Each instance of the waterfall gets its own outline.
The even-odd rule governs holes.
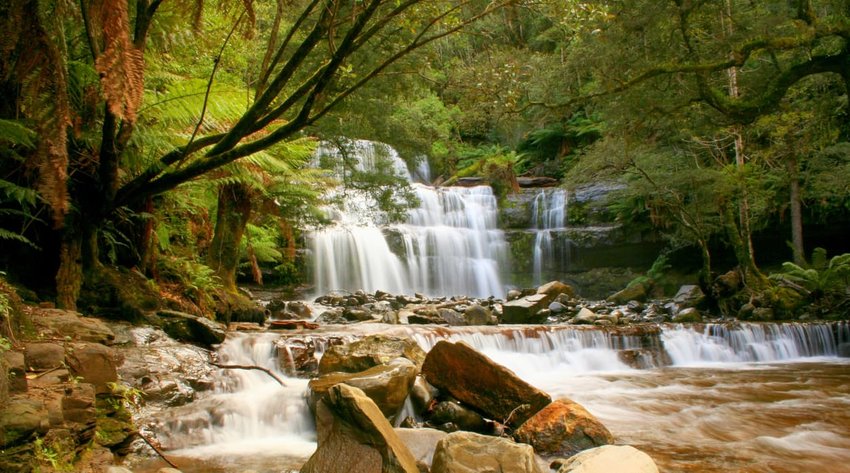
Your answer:
[[[308,457],[315,448],[315,426],[303,398],[308,380],[286,377],[278,361],[276,341],[280,334],[253,334],[231,333],[218,350],[220,363],[231,365],[252,365],[267,368],[286,381],[283,387],[267,374],[256,370],[223,370],[213,394],[191,404],[163,412],[158,418],[162,425],[156,428],[158,438],[164,447],[178,456],[206,458],[212,456],[243,455]]]
[[[552,231],[565,228],[568,201],[566,189],[543,189],[535,197],[532,203],[532,210],[533,227],[535,234],[535,240],[533,252],[533,281],[536,286],[543,283],[543,271],[544,261],[553,259],[557,256],[553,250]],[[562,269],[567,261],[560,261]]]
[[[702,331],[696,330],[692,327],[679,326],[665,329],[661,335],[665,349],[675,365],[687,365],[707,363],[751,362],[770,362],[822,356],[837,356],[837,339],[833,335],[833,327],[829,324],[807,324],[797,323],[775,324],[747,324],[731,326],[721,324],[707,324]]]
[[[465,295],[484,297],[503,294],[505,289],[499,274],[507,255],[507,246],[503,234],[497,227],[497,202],[490,187],[482,186],[469,188],[453,187],[437,188],[412,182],[411,187],[419,202],[419,206],[409,210],[406,222],[399,224],[386,224],[375,210],[376,204],[360,192],[347,191],[344,206],[335,213],[335,225],[312,232],[311,237],[314,262],[315,291],[320,295],[334,290],[363,290],[370,292],[381,290],[396,294],[420,292],[429,295]],[[388,146],[364,141],[356,141],[352,149],[363,169],[390,169],[410,182],[411,178],[397,152]],[[376,156],[382,157],[393,164],[383,167]],[[427,173],[420,169],[419,174]]]

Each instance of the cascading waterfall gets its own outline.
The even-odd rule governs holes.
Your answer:
[[[398,294],[419,292],[428,295],[468,295],[479,297],[502,295],[506,289],[500,278],[500,270],[506,263],[507,247],[503,232],[497,228],[497,203],[490,187],[482,186],[469,188],[453,187],[436,188],[414,183],[412,187],[420,203],[418,207],[410,209],[406,223],[388,225],[374,212],[375,204],[362,194],[350,190],[344,209],[335,214],[336,225],[313,232],[311,236],[314,262],[315,291],[320,295],[334,290],[381,290]],[[391,168],[411,182],[411,178],[398,154],[389,146],[358,140],[353,148],[362,168],[374,170],[376,147],[383,149],[384,157],[392,163]]]
[[[285,456],[305,459],[315,448],[315,426],[303,398],[308,380],[286,377],[279,364],[276,344],[279,334],[250,334],[232,333],[218,350],[219,361],[225,365],[259,366],[268,369],[286,382],[283,387],[267,374],[256,370],[224,370],[212,395],[189,405],[165,412],[160,418],[163,424],[156,429],[162,446],[178,456],[206,458],[249,453],[261,456]]]
[[[552,239],[552,231],[565,228],[568,199],[566,189],[543,189],[535,197],[532,203],[532,217],[535,240],[533,252],[533,280],[536,286],[543,282],[543,270],[544,262],[555,257]],[[559,267],[566,268],[566,261],[559,261]]]

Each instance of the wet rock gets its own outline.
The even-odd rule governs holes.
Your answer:
[[[313,330],[320,328],[318,324],[302,320],[275,320],[268,323],[269,330],[300,330],[304,329]]]
[[[559,302],[556,301],[549,304],[548,308],[550,312],[557,315],[557,314],[561,314],[567,311],[567,307],[563,304]]]
[[[417,413],[420,414],[428,408],[439,393],[438,389],[431,385],[422,377],[418,376],[414,382],[414,384],[411,389],[410,396],[412,402]]]
[[[222,343],[225,339],[226,335],[226,327],[222,324],[205,318],[170,310],[161,310],[157,314],[161,319],[163,324],[162,327],[167,334],[176,340],[194,344],[202,347],[209,348],[213,345]]]
[[[8,447],[27,440],[34,434],[45,434],[49,428],[49,419],[47,409],[42,401],[25,399],[12,400],[4,409],[0,410],[0,447]]]
[[[458,429],[468,431],[483,433],[487,430],[488,424],[482,416],[475,412],[462,406],[456,402],[450,401],[443,401],[436,404],[430,413],[429,423],[433,425],[439,425],[449,423],[456,425]]]
[[[439,317],[446,323],[451,326],[460,326],[467,325],[465,318],[458,312],[452,309],[442,308],[438,310]]]
[[[514,289],[508,291],[506,297],[506,301],[510,301],[518,299],[523,295],[521,291]]]
[[[65,361],[65,350],[63,346],[55,343],[29,343],[25,345],[24,356],[27,369],[34,371],[42,371],[57,368],[64,365]]]
[[[347,321],[354,322],[370,321],[374,319],[370,311],[360,306],[354,307],[348,307],[343,310],[343,316]]]
[[[560,463],[560,467],[556,472],[561,473],[658,473],[658,468],[650,456],[630,446],[614,445],[607,445],[584,451]]]
[[[567,456],[572,455],[579,451],[613,443],[613,437],[606,427],[580,405],[568,399],[560,399],[554,401],[525,422],[514,433],[514,440],[532,445],[538,453]]]
[[[103,320],[80,316],[77,312],[58,309],[42,309],[33,314],[32,320],[38,332],[45,337],[62,338],[71,333],[75,340],[96,343],[110,344],[116,336]]]
[[[303,375],[312,375],[318,373],[318,361],[315,357],[315,344],[312,338],[306,337],[301,338],[291,337],[283,338],[275,342],[276,358],[281,369],[290,376]]]
[[[326,399],[320,402],[317,408],[317,428],[318,446],[316,451],[301,469],[301,473],[348,473],[352,472],[373,473],[419,473],[415,459],[377,407],[362,391],[344,384],[340,384],[331,388]]]
[[[649,288],[647,284],[643,283],[637,283],[631,285],[612,295],[607,298],[608,301],[617,304],[625,304],[631,301],[645,301],[649,292]]]
[[[310,319],[312,316],[312,310],[307,304],[302,301],[290,301],[287,305],[287,310],[291,313],[295,314],[299,319]]]
[[[422,374],[429,383],[491,419],[517,426],[552,401],[546,393],[533,387],[518,377],[511,371],[495,362],[462,342],[454,343],[440,340],[428,354],[422,367]]]
[[[400,410],[411,389],[418,371],[413,362],[404,358],[397,358],[385,364],[372,367],[364,371],[356,373],[333,372],[321,376],[310,381],[309,385],[310,393],[309,397],[310,407],[314,410],[320,400],[325,397],[331,388],[337,384],[344,383],[362,390],[379,408],[386,417],[394,417]]]
[[[552,281],[541,286],[537,290],[537,294],[544,294],[550,296],[552,300],[563,294],[569,297],[575,297],[575,291],[573,287],[559,281]]]
[[[349,322],[343,315],[343,309],[339,308],[334,308],[325,311],[314,320],[319,323],[328,325],[333,324],[345,324]]]
[[[66,361],[71,375],[81,378],[84,382],[93,384],[98,392],[110,392],[109,383],[116,382],[118,378],[117,367],[120,363],[120,357],[115,351],[104,345],[95,343],[83,343],[81,344],[73,344],[66,354]]]
[[[674,316],[672,318],[672,322],[677,323],[699,323],[703,321],[702,316],[699,310],[694,307],[689,307],[680,311]]]
[[[406,428],[395,428],[395,432],[411,452],[418,464],[427,466],[429,470],[433,462],[433,457],[436,449],[437,443],[448,435],[446,432],[440,430],[428,428],[420,428],[416,429]]]
[[[543,473],[535,457],[533,449],[528,445],[515,443],[509,439],[482,435],[469,432],[455,432],[438,441],[434,455],[431,473],[475,473],[500,472],[523,473]]]
[[[66,388],[64,395],[61,399],[61,408],[63,418],[68,421],[84,424],[89,424],[94,423],[96,417],[95,406],[95,386],[88,383],[79,383]]]
[[[129,421],[125,421],[114,417],[109,417],[99,416],[96,421],[98,435],[97,436],[97,443],[105,447],[116,447],[126,442],[133,434],[135,430],[133,426]]]
[[[545,294],[535,294],[507,302],[503,304],[502,322],[510,324],[534,324],[544,322],[545,318],[538,315],[540,311],[548,307],[551,297]]]
[[[372,335],[347,344],[331,346],[325,352],[319,364],[319,373],[323,374],[337,371],[342,372],[356,373],[378,365],[386,363],[396,358],[402,357],[413,361],[416,366],[421,366],[425,358],[425,353],[414,340],[407,338],[394,337],[383,335]]]

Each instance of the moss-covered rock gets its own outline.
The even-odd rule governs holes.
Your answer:
[[[78,302],[78,308],[84,312],[118,320],[139,321],[144,319],[146,313],[157,310],[160,306],[160,294],[151,285],[149,280],[136,271],[124,268],[116,268],[103,266],[87,272]]]

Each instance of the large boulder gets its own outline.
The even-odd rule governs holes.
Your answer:
[[[552,281],[537,288],[537,294],[544,294],[551,297],[553,300],[562,294],[566,294],[569,297],[575,297],[575,291],[573,287],[560,281]]]
[[[357,373],[378,365],[384,364],[394,359],[401,357],[409,359],[417,366],[421,366],[425,358],[425,353],[414,340],[407,338],[394,337],[383,335],[372,335],[348,344],[331,346],[325,351],[319,364],[319,373],[324,374],[334,372],[340,372]]]
[[[562,462],[558,472],[559,473],[658,473],[658,468],[650,456],[630,446],[621,446],[607,445],[584,451]]]
[[[419,473],[415,459],[377,407],[361,390],[344,384],[339,384],[330,389],[327,397],[320,402],[317,408],[317,436],[318,446],[316,451],[301,469],[301,473]]]
[[[613,443],[613,437],[606,427],[580,405],[568,399],[559,399],[545,407],[524,423],[514,432],[514,440],[532,445],[537,452],[554,455],[567,456],[572,455],[579,451]]]
[[[681,308],[695,307],[699,305],[707,298],[698,285],[682,285],[679,289],[673,299],[674,302]]]
[[[113,350],[105,345],[94,343],[80,343],[71,345],[71,349],[66,351],[66,362],[70,372],[73,376],[81,378],[85,382],[94,385],[98,393],[112,392],[108,385],[118,380],[117,367],[121,360],[119,355]]]
[[[352,373],[336,372],[323,375],[310,381],[308,385],[310,389],[309,402],[311,407],[314,411],[320,399],[326,396],[333,386],[342,383],[361,389],[380,409],[385,416],[392,417],[398,413],[408,395],[418,373],[418,369],[411,361],[404,358],[398,358],[383,365],[375,366],[358,373]]]
[[[191,343],[200,346],[208,348],[213,345],[222,343],[225,339],[226,335],[226,327],[222,324],[206,318],[171,310],[162,310],[157,313],[162,321],[164,331],[170,336],[176,340]]]
[[[525,382],[508,369],[496,363],[463,342],[453,343],[441,340],[429,351],[422,368],[422,374],[429,383],[491,419],[514,426],[518,426],[535,413],[551,402],[549,395]]]
[[[481,325],[494,325],[494,318],[491,311],[489,309],[477,304],[473,304],[466,308],[463,315],[466,325],[470,325],[474,326]]]
[[[528,445],[515,443],[507,438],[488,436],[467,432],[454,432],[441,439],[437,444],[432,463],[431,473],[484,473],[499,472],[522,473],[543,473],[538,464],[532,448]]]
[[[650,288],[646,283],[639,282],[628,286],[625,288],[608,297],[607,300],[616,304],[626,304],[631,301],[645,301],[648,296]]]
[[[510,324],[518,324],[541,323],[545,319],[538,314],[543,310],[547,308],[549,304],[554,298],[546,294],[535,294],[527,296],[507,302],[502,305],[503,309],[502,322]]]
[[[479,414],[453,401],[448,400],[437,403],[431,410],[429,420],[430,424],[439,426],[451,423],[460,430],[484,433],[488,426],[487,421]]]

